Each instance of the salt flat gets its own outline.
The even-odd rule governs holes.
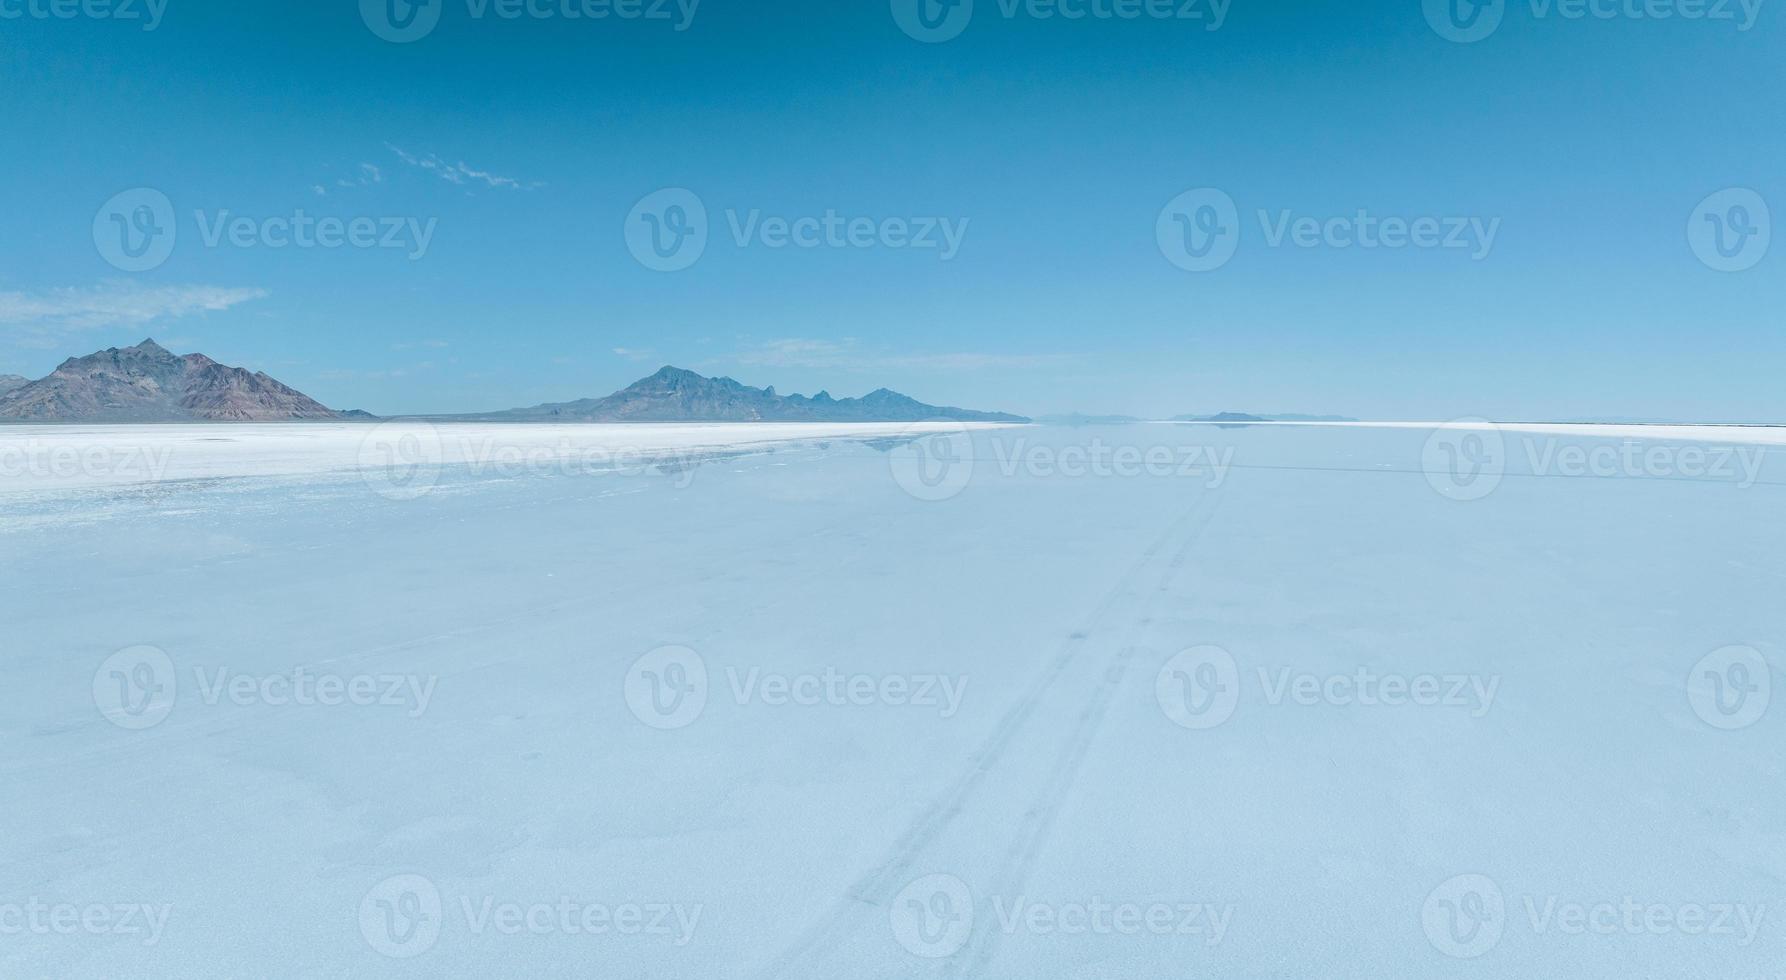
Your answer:
[[[387,441],[362,459],[365,426],[29,432],[124,449],[175,437],[192,456],[153,478],[8,483],[0,498],[5,646],[0,707],[0,977],[635,977],[1776,976],[1786,929],[1782,709],[1771,707],[1786,634],[1782,468],[1763,429],[1627,434],[1567,429],[1148,426],[984,429],[912,445],[901,432],[643,431],[612,466],[580,465],[617,444],[608,433],[513,462]]]

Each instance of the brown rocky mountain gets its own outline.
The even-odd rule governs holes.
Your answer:
[[[1028,419],[1012,414],[929,405],[883,387],[860,398],[835,398],[823,390],[814,396],[778,394],[773,387],[756,389],[729,378],[709,378],[687,370],[668,366],[620,391],[604,397],[492,413],[456,417],[464,420],[547,422],[809,421],[850,422],[920,421],[941,418],[963,421],[1024,422]]]
[[[16,375],[0,375],[0,395],[29,383],[29,379]]]
[[[211,421],[296,421],[365,418],[365,414],[336,412],[263,373],[220,364],[201,354],[175,355],[148,339],[133,347],[112,348],[82,357],[68,359],[47,377],[8,389],[0,387],[0,422],[66,422],[121,423]]]

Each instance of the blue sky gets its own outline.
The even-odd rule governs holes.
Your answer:
[[[437,26],[407,44],[381,38],[383,4],[341,0],[278,4],[143,0],[114,16],[55,17],[49,0],[0,0],[1,146],[0,372],[42,376],[65,356],[154,336],[169,346],[268,371],[331,405],[383,412],[481,410],[604,394],[668,362],[784,390],[854,395],[885,384],[928,401],[1030,412],[1309,411],[1383,418],[1786,417],[1786,244],[1751,235],[1730,272],[1700,258],[1688,235],[1715,216],[1761,231],[1786,214],[1786,9],[1690,0],[1600,0],[1590,9],[1551,0],[1502,0],[1491,34],[1469,44],[1449,39],[1417,0],[1367,4],[1178,0],[1170,17],[1046,16],[1055,7],[977,0],[958,36],[930,44],[907,35],[888,1],[664,4],[669,19],[565,17],[567,0],[533,0],[537,16],[499,17],[496,0],[433,0]],[[662,188],[686,188],[705,211],[706,247],[686,269],[652,269],[628,248],[634,205]],[[1218,268],[1187,272],[1164,254],[1169,201],[1211,187],[1233,202],[1234,251]],[[107,262],[105,205],[137,187],[166,195],[176,232],[166,261],[138,272]],[[272,247],[259,221],[369,218],[400,247]],[[1357,220],[1428,219],[1463,247],[1358,247]],[[807,230],[814,247],[773,247],[775,220],[825,219],[871,221],[859,244]],[[958,233],[951,253],[912,244],[926,223]],[[257,223],[239,245],[217,222],[246,216]],[[1335,228],[1296,243],[1295,222]]]

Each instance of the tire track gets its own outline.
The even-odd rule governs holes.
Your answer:
[[[1115,695],[1120,688],[1150,621],[1138,619],[1079,715],[1072,732],[1045,784],[1028,809],[1004,857],[1004,863],[988,895],[1010,898],[1021,894],[1060,812],[1070,794]],[[969,942],[949,960],[946,976],[981,977],[995,955],[1000,933],[990,918],[978,916]],[[1157,585],[1156,593],[1167,591],[1188,560],[1192,547],[1213,514],[1213,508],[1177,551]]]
[[[799,976],[832,976],[828,970],[800,969],[808,958],[823,955],[862,928],[885,930],[886,923],[863,919],[879,917],[905,883],[919,857],[959,818],[977,790],[999,767],[1015,738],[1062,675],[1083,654],[1090,641],[1126,601],[1138,603],[1125,641],[1117,648],[1078,718],[1035,803],[1029,807],[1007,854],[1001,879],[1025,879],[1074,780],[1135,650],[1133,641],[1145,626],[1139,613],[1149,607],[1184,565],[1193,544],[1214,515],[1216,496],[1205,493],[1150,543],[1101,600],[1083,627],[1073,633],[1006,714],[948,787],[934,799],[893,844],[886,857],[849,887],[823,919],[811,926],[758,975],[763,980],[779,980]],[[1173,542],[1180,543],[1162,567],[1156,560]],[[949,963],[960,963],[964,954],[958,953]]]

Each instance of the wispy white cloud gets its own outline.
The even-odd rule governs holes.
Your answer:
[[[164,322],[196,314],[222,311],[268,295],[264,289],[199,285],[151,286],[128,281],[109,281],[96,286],[60,288],[37,292],[0,291],[0,327],[23,344],[48,344],[68,335],[83,330]]]
[[[390,346],[393,351],[404,351],[418,349],[443,349],[450,346],[448,341],[437,339],[423,339],[425,340],[394,342]]]
[[[420,156],[408,152],[394,145],[384,144],[406,164],[431,173],[448,183],[461,186],[479,182],[490,188],[523,189],[532,189],[544,186],[541,182],[527,182],[471,167],[462,161],[449,162],[431,153]]]
[[[652,359],[657,356],[654,350],[622,347],[613,347],[612,353],[632,361],[644,361]]]
[[[733,359],[739,363],[754,366],[811,368],[851,371],[868,371],[890,369],[915,369],[945,371],[971,371],[1034,368],[1060,364],[1070,360],[1071,355],[961,352],[898,354],[864,347],[852,338],[841,341],[788,338],[771,341],[736,352]]]
[[[336,182],[337,187],[350,189],[369,186],[383,182],[383,174],[381,168],[371,163],[361,163],[355,173],[349,177],[339,178]]]

